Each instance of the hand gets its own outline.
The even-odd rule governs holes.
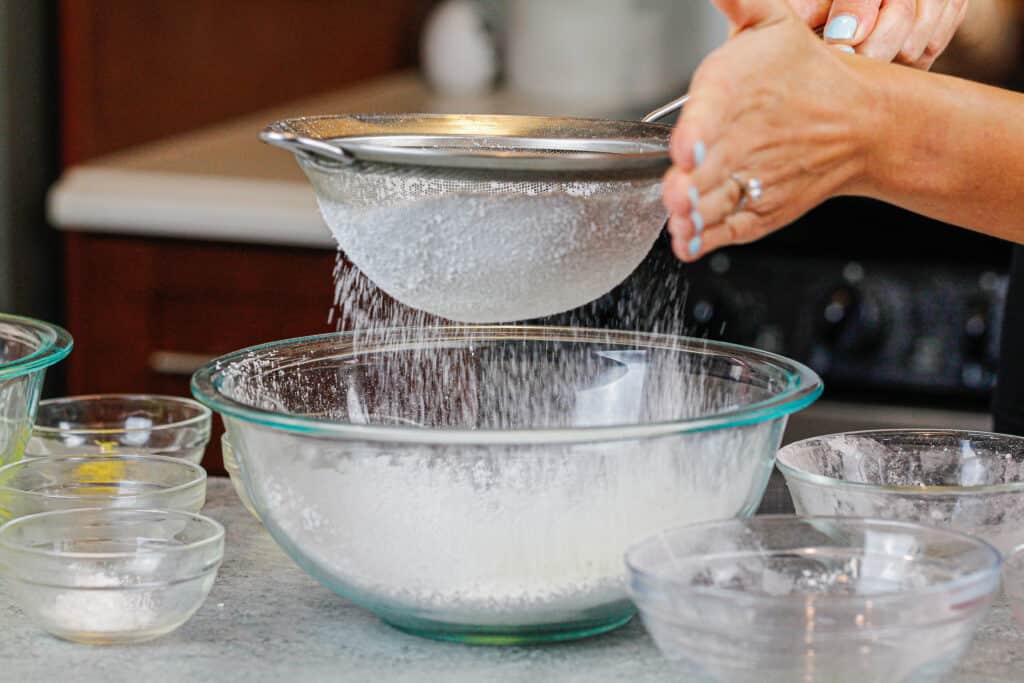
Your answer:
[[[664,202],[671,215],[668,225],[676,255],[688,262],[727,244],[751,242],[789,223],[830,196],[856,192],[863,169],[878,106],[872,101],[871,80],[852,67],[865,60],[847,56],[819,41],[784,0],[714,0],[733,23],[735,35],[705,59],[693,77],[688,102],[673,133],[671,147],[673,166],[665,176]],[[733,174],[741,179],[760,178],[764,196],[737,211],[742,189]]]
[[[824,39],[832,45],[843,45],[861,55],[885,62],[894,61],[926,70],[930,68],[947,47],[967,14],[968,0],[791,0],[790,4],[803,20],[813,26],[826,25]]]

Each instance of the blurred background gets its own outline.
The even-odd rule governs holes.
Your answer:
[[[331,330],[336,249],[317,212],[311,191],[290,156],[260,144],[255,135],[265,124],[288,116],[365,111],[505,112],[633,118],[682,92],[701,57],[723,40],[728,28],[704,0],[217,0],[10,0],[0,3],[0,309],[61,323],[75,336],[75,352],[50,377],[47,393],[145,392],[187,395],[191,371],[211,357],[255,343]],[[757,346],[807,361],[827,379],[827,399],[794,420],[789,437],[871,426],[986,427],[1010,250],[1007,245],[866,201],[843,199],[822,207],[773,239],[682,267],[660,242],[635,277],[607,300],[627,295],[651,308],[647,318],[685,319],[688,332]],[[1015,49],[992,57],[968,30],[941,68],[1009,86],[1017,74]],[[613,306],[597,306],[592,324],[618,326]],[[664,282],[679,283],[678,296],[658,298]],[[207,465],[219,468],[213,439]],[[1015,33],[1000,40],[1019,48]]]

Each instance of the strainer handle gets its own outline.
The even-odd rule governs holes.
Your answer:
[[[340,146],[321,140],[288,134],[272,130],[265,130],[260,133],[260,139],[269,144],[285,149],[305,158],[320,162],[326,161],[335,164],[349,164],[356,160],[354,156]]]
[[[658,108],[650,112],[641,119],[642,122],[647,123],[658,121],[666,116],[679,110],[686,104],[689,99],[689,95],[685,94]]]

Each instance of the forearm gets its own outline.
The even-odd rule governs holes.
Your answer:
[[[853,193],[871,196],[933,218],[1015,242],[1024,243],[1024,95],[946,76],[923,73],[907,68],[858,60],[854,67],[871,95],[872,123],[866,130],[864,176],[853,184]]]

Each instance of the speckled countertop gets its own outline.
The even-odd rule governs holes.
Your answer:
[[[0,590],[0,681],[74,680],[78,683],[158,682],[163,683],[210,681],[225,683],[352,681],[482,681],[590,683],[627,680],[633,683],[678,680],[636,621],[608,635],[569,644],[505,648],[439,643],[399,633],[308,578],[276,546],[263,529],[241,506],[226,479],[211,479],[205,513],[223,522],[227,529],[227,550],[219,578],[207,602],[192,620],[176,632],[147,644],[116,647],[95,647],[62,642],[34,628]],[[1024,680],[1024,634],[1017,631],[1007,608],[998,604],[952,681],[959,683],[1018,682]]]

